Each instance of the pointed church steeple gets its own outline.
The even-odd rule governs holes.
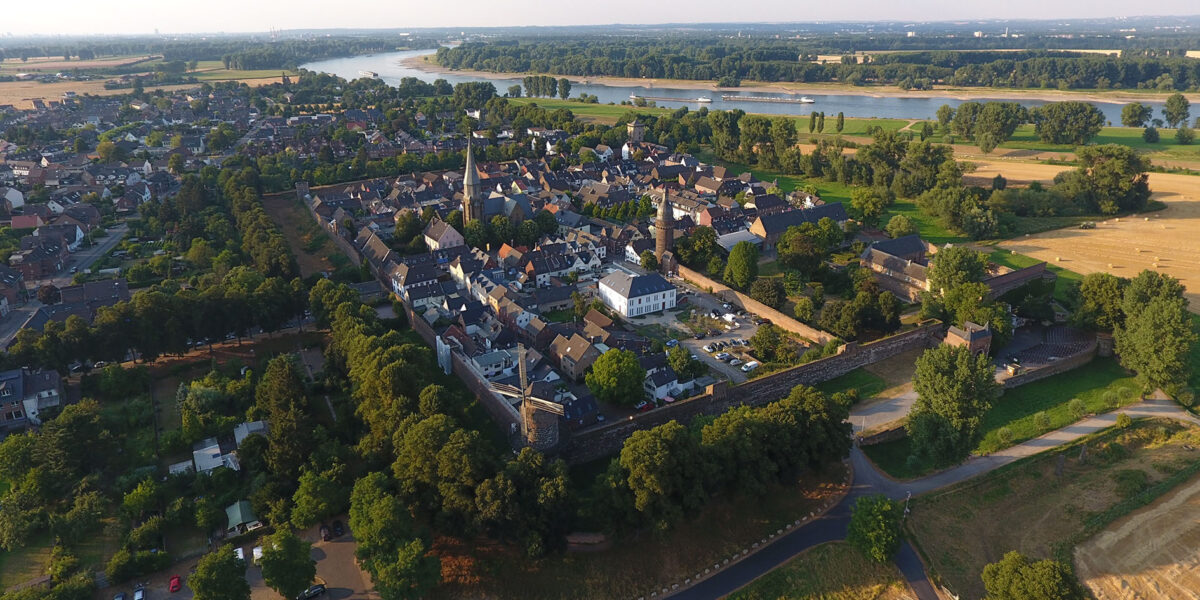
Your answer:
[[[468,143],[465,170],[464,168],[462,213],[464,224],[475,220],[483,220],[483,201],[482,186],[473,154],[471,138],[468,138]]]

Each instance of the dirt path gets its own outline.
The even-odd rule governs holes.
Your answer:
[[[1147,598],[1200,599],[1200,477],[1196,477],[1146,507],[1110,525],[1107,529],[1075,549],[1076,573],[1098,600],[1121,600]]]

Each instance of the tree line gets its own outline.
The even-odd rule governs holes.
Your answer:
[[[839,63],[813,63],[817,52],[802,42],[768,40],[738,41],[721,38],[629,39],[576,38],[496,43],[465,43],[453,48],[440,47],[435,58],[440,65],[451,68],[506,72],[529,72],[555,75],[685,79],[693,80],[821,82],[834,81],[856,84],[907,84],[907,87],[924,87],[921,82],[943,83],[948,85],[1008,88],[1133,89],[1186,90],[1200,84],[1200,64],[1187,58],[1166,53],[1159,55],[1102,56],[1064,51],[1027,50],[1019,53],[936,51],[869,55],[863,58],[847,53]]]

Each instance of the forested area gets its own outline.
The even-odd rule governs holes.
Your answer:
[[[598,76],[700,80],[718,80],[734,86],[739,80],[803,82],[838,82],[854,84],[894,84],[909,88],[925,88],[932,84],[1012,88],[1129,89],[1188,90],[1200,86],[1200,63],[1171,51],[1130,51],[1119,57],[1048,50],[1009,52],[938,50],[857,56],[848,53],[837,63],[815,63],[818,54],[866,49],[871,43],[859,39],[844,49],[790,40],[742,40],[722,38],[624,39],[587,38],[462,44],[453,48],[439,48],[435,60],[444,67],[502,72],[527,72],[587,77]]]

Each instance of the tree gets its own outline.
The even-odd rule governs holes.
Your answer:
[[[439,558],[428,554],[429,548],[422,539],[413,539],[401,545],[391,555],[376,557],[371,563],[370,572],[377,591],[383,600],[416,600],[425,596],[427,592],[441,582],[441,567]]]
[[[875,226],[886,209],[894,199],[894,195],[889,188],[867,187],[859,187],[852,190],[851,205],[859,214],[864,224],[870,226]]]
[[[316,563],[311,556],[311,544],[301,539],[292,530],[284,528],[264,540],[262,557],[259,561],[264,582],[285,598],[296,598],[308,588],[316,576]]]
[[[854,504],[847,532],[847,541],[870,559],[880,563],[888,563],[899,547],[900,539],[901,507],[898,503],[881,494],[857,498]]]
[[[982,282],[987,270],[987,257],[980,252],[963,246],[952,246],[940,250],[934,255],[928,271],[928,278],[931,290],[936,294],[943,294],[947,291],[966,283]]]
[[[1186,123],[1190,115],[1190,104],[1187,98],[1181,93],[1176,93],[1168,97],[1162,110],[1164,119],[1169,127],[1174,128]]]
[[[955,115],[956,111],[954,108],[947,104],[943,104],[937,109],[936,114],[937,120],[940,128],[947,130]]]
[[[1121,122],[1124,127],[1143,127],[1152,117],[1153,111],[1150,106],[1144,105],[1139,102],[1134,102],[1123,106],[1121,114]]]
[[[596,360],[585,378],[586,385],[596,398],[602,401],[622,405],[632,405],[644,399],[643,384],[646,375],[633,352],[614,348],[607,351]]]
[[[1114,331],[1115,349],[1123,366],[1137,372],[1139,380],[1156,387],[1171,387],[1186,383],[1190,371],[1187,366],[1191,347],[1197,338],[1192,328],[1186,299],[1172,295],[1162,295],[1153,297],[1135,312],[1130,309],[1132,288],[1126,292],[1125,309],[1125,322]]]
[[[1160,142],[1160,135],[1157,129],[1152,126],[1147,126],[1143,131],[1142,137],[1145,142],[1153,144]]]
[[[1148,178],[1149,163],[1132,148],[1124,145],[1107,144],[1078,148],[1076,154],[1081,164],[1076,170],[1064,172],[1056,176],[1054,189],[1066,195],[1073,195],[1078,203],[1085,205],[1090,210],[1107,214],[1144,209],[1150,197]]]
[[[894,215],[888,222],[885,228],[886,233],[893,239],[917,233],[918,229],[911,219],[905,215]]]
[[[643,269],[650,271],[655,271],[658,267],[658,261],[653,251],[647,249],[642,252],[640,256],[640,263]]]
[[[127,159],[127,153],[119,146],[110,141],[106,140],[98,144],[96,152],[102,162],[107,163],[119,162]]]
[[[814,305],[812,299],[806,296],[802,296],[795,301],[793,311],[797,320],[808,324],[812,321],[815,311]]]
[[[835,125],[835,131],[840,134],[843,131],[845,122],[843,112],[838,112]]]
[[[758,278],[750,287],[749,295],[755,300],[769,307],[777,309],[783,304],[786,299],[786,293],[782,281],[778,278]]]
[[[1122,307],[1126,281],[1108,273],[1099,272],[1086,275],[1081,282],[1079,288],[1080,305],[1072,316],[1073,321],[1076,326],[1094,330],[1111,332],[1121,324],[1123,319]]]
[[[61,301],[61,293],[58,287],[51,284],[47,284],[38,288],[37,295],[38,300],[44,304],[51,305],[56,304]]]
[[[966,347],[942,345],[925,351],[917,361],[914,377],[914,389],[918,396],[911,411],[908,429],[915,452],[941,464],[946,464],[966,456],[977,440],[982,419],[999,393],[995,378],[995,367],[985,354],[973,355]],[[941,420],[940,428],[953,433],[956,438],[950,447],[932,447],[929,438],[920,434],[928,433],[930,422],[925,415]]]
[[[1182,126],[1177,129],[1175,136],[1175,141],[1181,145],[1191,145],[1195,139],[1195,131],[1186,126]]]
[[[414,537],[412,519],[403,503],[399,501],[391,489],[391,483],[383,473],[374,472],[358,480],[351,493],[350,526],[358,541],[356,555],[365,569],[370,573],[377,590],[385,600],[406,600],[419,598],[440,582],[440,562],[437,557],[428,555],[428,544],[419,537]]]
[[[302,469],[298,482],[298,487],[293,497],[293,508],[291,518],[293,525],[298,528],[305,528],[344,510],[348,499],[346,487],[341,481],[344,467],[339,464],[328,470],[320,471],[310,465]]]
[[[1069,144],[1082,145],[1087,143],[1100,132],[1106,121],[1104,114],[1090,103],[1078,101],[1048,103],[1029,111],[1035,125],[1035,130],[1043,142],[1059,144]]]
[[[515,98],[521,97],[521,85],[513,85],[508,87],[507,93],[508,97]]]
[[[674,420],[648,430],[635,431],[624,443],[618,462],[625,475],[624,481],[632,495],[633,507],[645,520],[661,530],[665,530],[688,511],[699,508],[707,498],[703,461],[700,445],[684,426]]]
[[[1016,551],[1009,551],[1000,561],[986,565],[981,575],[987,595],[987,600],[1081,600],[1087,597],[1067,567],[1057,561],[1049,559],[1033,562],[1027,557]]]
[[[202,557],[197,564],[195,572],[188,578],[188,584],[197,600],[249,600],[251,596],[250,587],[245,577],[246,566],[244,562],[236,557],[231,546],[226,545]]]
[[[745,241],[737,243],[730,252],[724,273],[724,280],[730,287],[745,291],[758,276],[758,250],[754,245]]]
[[[703,374],[706,370],[705,365],[699,361],[692,358],[691,352],[687,348],[682,345],[678,345],[667,352],[668,364],[676,373],[683,380],[691,379]]]
[[[563,77],[558,80],[558,92],[560,97],[565,100],[569,97],[572,85],[569,79]]]

